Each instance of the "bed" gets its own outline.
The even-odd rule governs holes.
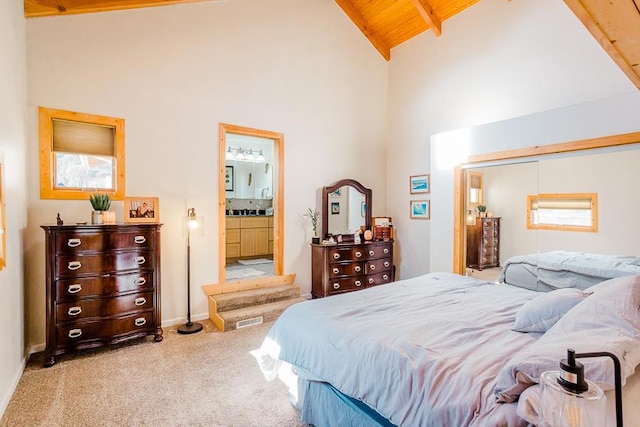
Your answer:
[[[626,399],[640,399],[639,373],[634,373],[640,361],[640,320],[636,309],[640,304],[640,275],[633,283],[613,284],[591,294],[574,289],[571,304],[540,300],[540,296],[553,297],[554,293],[542,293],[514,286],[488,282],[448,273],[434,273],[347,294],[298,303],[287,309],[272,326],[259,349],[252,352],[268,380],[278,376],[289,384],[292,403],[300,410],[302,422],[318,426],[455,426],[525,426],[535,421],[537,411],[534,389],[540,370],[556,369],[570,341],[577,351],[610,351],[622,358]],[[594,359],[585,363],[586,376],[606,388],[613,388],[613,371]],[[631,328],[614,313],[621,310],[586,306],[585,300],[592,304],[628,304],[622,312],[632,316]],[[600,326],[590,317],[589,333],[585,334],[581,319],[588,318],[577,308],[609,315]],[[610,293],[617,295],[613,302],[606,300]],[[577,321],[568,314],[578,310]],[[522,331],[514,331],[518,319]],[[611,332],[623,323],[623,331]],[[635,405],[627,405],[627,412]]]
[[[546,252],[515,256],[508,259],[503,265],[499,278],[500,282],[540,291],[547,291],[555,289],[573,287],[584,289],[605,280],[622,276],[640,274],[640,257],[599,254],[565,251],[550,251]]]

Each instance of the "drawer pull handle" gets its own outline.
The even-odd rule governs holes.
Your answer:
[[[146,284],[146,279],[144,277],[140,277],[136,279],[135,278],[134,284],[140,286]]]
[[[81,240],[77,238],[72,238],[74,239],[68,239],[68,246],[71,247],[76,247],[80,245],[81,244]]]
[[[146,238],[143,236],[135,236],[134,241],[136,243],[141,244],[146,242]]]
[[[81,336],[82,334],[82,330],[80,329],[73,329],[69,331],[68,336],[70,338],[77,338]]]
[[[368,280],[369,284],[373,284],[374,283],[374,279],[373,278],[369,278]]]
[[[333,268],[333,270],[332,270],[334,274],[339,274],[340,270],[337,268]]]
[[[146,259],[144,257],[140,256],[135,258],[134,261],[135,264],[140,265],[144,264],[146,261]]]
[[[359,266],[355,266],[354,270],[356,271],[354,272],[361,272],[361,267]]]
[[[387,261],[385,261],[384,264],[385,267],[389,267],[390,263]]]
[[[374,265],[370,265],[370,269],[373,270],[375,270],[376,266]]]
[[[376,253],[372,250],[370,250],[369,253],[370,256],[372,256]]]
[[[383,274],[383,279],[386,280],[390,279],[389,278],[389,276],[385,274],[384,276]]]
[[[72,284],[68,286],[68,293],[74,294],[79,292],[83,289],[82,288],[81,284]]]
[[[76,270],[82,267],[82,263],[78,261],[72,261],[68,263],[68,269],[71,270]]]
[[[137,306],[141,306],[145,304],[147,302],[145,298],[143,297],[139,297],[135,299],[134,304]]]
[[[358,258],[362,257],[362,253],[359,251],[355,252],[356,259],[357,258]]]
[[[387,254],[389,253],[389,249],[388,248],[384,248],[383,251],[386,255]]]
[[[68,310],[68,315],[73,316],[75,316],[81,313],[82,312],[82,308],[78,306],[74,306],[76,307],[70,307]]]
[[[334,253],[333,256],[333,258],[337,260],[338,259],[340,259],[340,254],[338,253]]]
[[[333,286],[334,289],[336,290],[340,288],[340,284],[336,283],[334,283]]]
[[[136,318],[134,324],[135,322],[135,326],[142,326],[146,324],[146,319],[144,318]]]
[[[356,280],[355,283],[356,286],[359,287],[363,284],[362,283],[360,280]]]

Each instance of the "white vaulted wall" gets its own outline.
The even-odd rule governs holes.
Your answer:
[[[285,144],[284,273],[295,273],[303,293],[310,293],[309,223],[302,215],[308,207],[316,207],[316,194],[321,187],[347,177],[357,179],[374,190],[378,204],[385,206],[385,152],[387,121],[387,64],[334,2],[319,0],[233,0],[61,17],[31,19],[27,21],[29,76],[30,177],[38,177],[37,110],[39,106],[124,118],[126,122],[126,195],[159,197],[162,228],[162,317],[165,324],[182,322],[186,315],[186,252],[182,226],[187,208],[194,206],[205,222],[205,236],[192,239],[191,258],[192,312],[195,319],[208,317],[206,297],[199,285],[218,283],[217,168],[218,126],[220,122],[284,133]],[[66,223],[89,220],[90,207],[87,201],[40,200],[37,180],[31,181],[28,235],[33,244],[29,259],[29,343],[38,347],[45,341],[44,234],[38,225],[55,221],[58,211]],[[121,220],[122,202],[113,206]]]
[[[23,250],[27,245],[24,237],[26,225],[28,201],[27,196],[27,175],[26,98],[27,94],[26,61],[26,32],[21,1],[2,1],[0,5],[0,160],[3,166],[3,175],[0,179],[4,184],[6,231],[6,246],[4,250],[6,258],[6,266],[0,273],[0,417],[6,407],[21,376],[26,358],[25,349],[27,317],[25,315],[25,280]]]
[[[393,216],[399,238],[400,269],[402,277],[411,277],[431,271],[451,270],[453,251],[453,195],[452,164],[461,161],[466,155],[599,136],[638,128],[637,119],[627,109],[638,104],[638,91],[563,2],[552,0],[522,1],[484,0],[444,23],[441,37],[437,38],[430,32],[421,35],[393,50],[389,71],[389,154],[387,163],[388,213]],[[409,175],[431,173],[431,193],[424,198],[409,194]],[[409,199],[431,199],[431,221],[409,220]],[[511,118],[539,113],[535,119],[512,122]],[[437,148],[440,156],[439,162],[433,158]],[[433,135],[437,135],[438,143],[430,144]],[[491,121],[504,124],[480,126]],[[464,141],[460,147],[453,144]]]

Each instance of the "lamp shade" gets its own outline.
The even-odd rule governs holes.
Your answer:
[[[584,369],[582,364],[576,360],[575,350],[569,349],[567,359],[562,359],[560,363],[561,371],[545,371],[540,378],[541,389],[538,427],[594,427],[606,425],[606,397],[602,389],[594,383],[584,378]]]

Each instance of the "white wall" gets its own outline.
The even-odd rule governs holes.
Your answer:
[[[485,0],[444,23],[442,36],[437,38],[429,31],[393,49],[389,71],[389,111],[390,115],[387,214],[393,216],[399,242],[396,254],[401,258],[400,271],[402,277],[409,277],[435,270],[450,270],[452,265],[453,209],[452,164],[472,153],[558,142],[611,133],[639,126],[631,111],[638,111],[638,93],[634,87],[564,3],[552,0],[524,1]],[[408,176],[431,172],[431,221],[409,220],[408,210],[409,202]],[[538,120],[503,124],[497,139],[493,128],[475,126],[546,111]],[[457,158],[437,163],[433,156],[438,151]],[[567,111],[557,114],[556,110],[565,107]]]
[[[2,1],[0,6],[0,158],[3,162],[6,211],[6,266],[0,273],[0,376],[0,416],[3,414],[22,373],[26,361],[25,346],[25,336],[24,261],[23,257],[24,231],[26,226],[27,196],[26,152],[27,148],[26,125],[26,100],[27,92],[26,69],[26,33],[22,2],[12,1]]]
[[[310,224],[302,215],[309,206],[322,210],[316,199],[319,189],[340,179],[353,177],[374,190],[376,202],[385,207],[386,184],[384,159],[387,123],[387,64],[336,4],[325,0],[263,0],[236,0],[224,2],[208,2],[115,12],[36,19],[27,21],[29,80],[29,176],[38,177],[37,128],[37,106],[42,106],[124,118],[126,122],[126,194],[133,196],[158,196],[160,200],[160,220],[162,224],[162,315],[164,324],[183,322],[186,315],[185,244],[181,226],[187,208],[193,206],[205,220],[205,237],[192,240],[192,311],[196,319],[207,317],[207,300],[198,285],[218,282],[217,167],[218,122],[222,122],[284,133],[285,161],[284,273],[295,273],[304,294],[310,292]],[[44,344],[44,235],[38,225],[54,221],[58,211],[68,224],[89,219],[89,202],[39,200],[37,181],[30,186],[28,239],[32,242],[28,272],[29,344]],[[114,203],[119,220],[122,216],[122,203]],[[367,162],[355,162],[366,152]]]

